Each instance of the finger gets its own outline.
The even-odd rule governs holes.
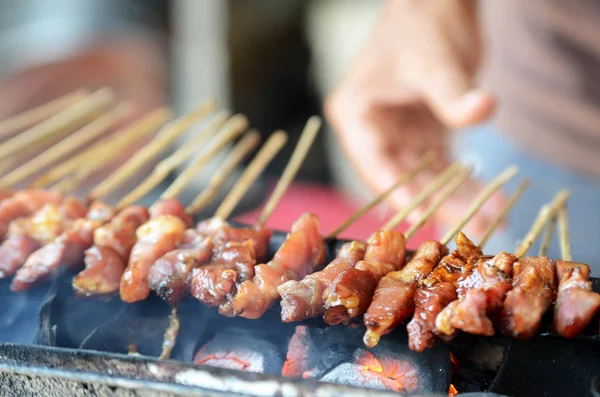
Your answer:
[[[451,61],[443,61],[434,70],[422,68],[411,77],[409,82],[415,89],[420,91],[424,98],[438,118],[447,126],[452,128],[469,126],[485,120],[490,117],[496,107],[496,102],[493,96],[487,92],[476,87],[472,78],[461,66]]]

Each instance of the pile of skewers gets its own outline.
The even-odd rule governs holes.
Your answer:
[[[0,278],[12,278],[11,287],[14,292],[23,292],[64,272],[85,264],[71,284],[81,297],[104,296],[118,293],[125,303],[138,302],[155,292],[173,308],[162,357],[168,357],[178,329],[177,306],[189,295],[224,315],[258,319],[280,300],[282,322],[295,322],[322,315],[327,325],[347,324],[363,319],[366,330],[364,344],[373,348],[383,336],[407,321],[410,348],[421,352],[439,340],[450,340],[460,331],[480,335],[492,335],[498,330],[511,337],[527,340],[539,332],[544,314],[553,306],[555,331],[566,338],[574,338],[586,329],[600,308],[600,295],[592,291],[588,265],[572,262],[568,242],[566,205],[569,193],[563,190],[543,208],[515,254],[502,252],[492,256],[482,254],[485,243],[526,189],[529,182],[524,181],[477,246],[460,231],[492,194],[519,173],[515,167],[508,167],[476,197],[466,215],[438,241],[426,241],[407,259],[406,243],[471,174],[471,168],[455,163],[441,173],[409,204],[366,240],[344,243],[333,262],[326,264],[327,243],[400,186],[414,178],[434,160],[434,153],[426,153],[417,166],[327,236],[321,236],[318,217],[307,212],[292,225],[288,236],[271,259],[267,253],[272,231],[264,226],[298,171],[321,125],[317,117],[309,119],[289,162],[255,225],[238,227],[227,221],[244,195],[288,139],[283,130],[274,132],[259,150],[211,217],[195,224],[193,217],[217,197],[229,176],[259,144],[259,134],[250,130],[235,144],[203,191],[186,207],[177,198],[201,170],[249,127],[245,116],[220,112],[184,145],[156,165],[148,177],[112,206],[101,200],[129,180],[133,172],[151,163],[188,129],[215,110],[214,101],[208,101],[189,114],[173,120],[169,109],[158,108],[114,133],[99,138],[130,114],[127,104],[115,104],[111,91],[103,89],[93,93],[77,92],[0,123],[0,137],[24,130],[0,145],[0,157],[9,166],[18,164],[16,153],[48,136],[64,138],[41,154],[0,177]],[[158,130],[153,139],[82,198],[69,194],[122,151]],[[135,203],[159,185],[172,172],[187,163],[186,167],[150,208]],[[552,260],[545,255],[556,222],[559,227],[563,260]],[[416,209],[428,201],[428,207],[419,220],[404,233],[393,230]],[[544,244],[538,257],[525,256],[545,228]],[[42,175],[30,183],[30,187],[14,192],[8,189],[42,171]],[[456,249],[450,253],[447,244],[455,237]],[[67,134],[75,126],[80,130]]]

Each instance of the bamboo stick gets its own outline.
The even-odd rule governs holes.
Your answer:
[[[270,217],[291,183],[297,174],[311,147],[322,123],[320,117],[314,116],[308,120],[296,147],[281,176],[275,188],[271,194],[258,219],[257,226],[263,226]]]
[[[439,208],[470,176],[472,172],[472,168],[466,168],[453,179],[445,188],[441,194],[427,209],[420,219],[412,225],[405,233],[406,240],[410,239]]]
[[[191,214],[196,214],[206,207],[217,195],[226,179],[245,158],[256,148],[260,141],[260,136],[258,132],[254,131],[245,135],[243,139],[238,142],[213,176],[210,182],[196,198],[192,202],[187,208],[186,211]]]
[[[218,115],[196,136],[191,141],[180,148],[171,155],[158,163],[147,177],[116,204],[118,208],[123,208],[136,202],[157,186],[173,171],[187,160],[199,147],[208,137],[216,132],[221,128],[230,128],[225,125],[229,112],[223,112]],[[231,123],[241,123],[242,117],[247,126],[247,120],[241,116],[237,116],[239,121],[235,121],[231,120]]]
[[[469,208],[465,216],[450,230],[444,235],[440,241],[445,246],[464,226],[483,205],[488,200],[490,196],[498,190],[507,182],[516,176],[519,172],[517,166],[510,166],[495,178],[477,195],[474,201]]]
[[[380,228],[383,230],[393,230],[410,215],[410,213],[416,209],[420,205],[428,198],[452,179],[458,173],[462,171],[462,165],[455,163],[448,167],[441,173],[432,180],[430,184],[425,187],[406,207],[397,213],[387,222]]]
[[[59,164],[33,182],[32,187],[37,188],[43,187],[51,184],[72,173],[95,157],[97,152],[102,152],[104,149],[109,148],[116,143],[136,137],[142,137],[148,135],[153,132],[168,120],[171,116],[170,111],[166,108],[158,108],[144,116],[140,119],[105,138],[79,154]]]
[[[67,137],[57,144],[53,146],[28,162],[17,168],[0,179],[0,187],[8,187],[25,179],[46,167],[67,154],[72,152],[106,132],[120,122],[131,115],[133,109],[131,105],[127,103],[123,103],[88,124],[73,134]]]
[[[546,204],[541,207],[530,229],[515,251],[515,256],[519,258],[527,254],[532,245],[542,232],[544,227],[554,215],[558,208],[564,205],[570,196],[570,191],[566,190],[561,190],[556,194],[551,202]]]
[[[113,103],[114,97],[114,93],[108,89],[101,89],[79,101],[48,119],[13,137],[0,145],[0,159],[16,154],[40,139],[64,134],[69,128],[73,128],[88,122],[106,110]]]
[[[195,179],[198,172],[207,165],[212,158],[213,158],[233,140],[239,136],[248,127],[248,122],[244,115],[238,117],[234,116],[221,130],[209,144],[209,148],[194,159],[191,163],[175,180],[165,191],[160,197],[164,199],[176,197],[182,192],[191,181]],[[162,166],[159,163],[158,167]]]
[[[91,191],[89,197],[93,199],[106,196],[110,192],[122,184],[137,170],[145,165],[168,147],[194,124],[207,115],[215,106],[214,101],[207,101],[192,112],[177,119],[163,126],[152,141],[151,141],[140,150],[122,166],[109,177]]]
[[[223,201],[216,211],[214,217],[222,219],[227,219],[231,214],[249,188],[255,181],[270,162],[285,144],[287,140],[287,134],[282,131],[277,131],[272,134],[240,177],[232,189]]]
[[[480,241],[479,246],[481,249],[486,245],[489,239],[492,235],[501,222],[505,219],[509,212],[516,204],[530,184],[529,180],[524,180],[518,187],[515,193],[511,197],[499,215],[490,226]]]
[[[559,238],[561,254],[562,259],[566,261],[572,261],[571,247],[569,241],[568,218],[566,202],[561,206],[559,207],[558,214]]]
[[[80,89],[46,103],[23,112],[1,121],[0,122],[0,137],[8,136],[33,125],[39,123],[55,114],[60,112],[89,95],[89,91]]]
[[[547,256],[554,232],[557,220],[555,216],[550,219],[545,228],[543,237],[542,238],[542,243],[539,252],[539,256]]]

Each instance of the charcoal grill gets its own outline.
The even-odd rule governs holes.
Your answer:
[[[275,307],[259,320],[220,317],[215,310],[205,308],[192,299],[184,301],[180,310],[181,330],[172,360],[157,360],[170,308],[156,297],[129,306],[116,298],[101,300],[76,298],[70,286],[71,274],[63,274],[51,285],[20,295],[11,293],[6,282],[0,285],[0,297],[4,303],[1,311],[21,320],[0,323],[0,341],[17,340],[21,343],[0,343],[0,395],[97,396],[214,396],[225,395],[258,396],[356,396],[368,394],[373,397],[399,395],[391,391],[367,389],[362,385],[334,384],[302,377],[282,377],[280,367],[285,359],[289,341],[300,325],[309,331],[322,379],[335,381],[344,378],[338,372],[352,367],[352,358],[365,349],[361,341],[362,327],[328,327],[318,319],[296,324],[283,324],[279,319],[279,307]],[[551,333],[548,320],[545,330],[532,341],[518,342],[497,336],[490,338],[461,335],[449,344],[441,344],[417,356],[406,348],[406,332],[401,327],[383,339],[381,344],[389,356],[400,355],[416,366],[424,386],[409,395],[420,396],[447,395],[451,383],[463,396],[491,396],[495,394],[513,396],[567,396],[599,396],[600,340],[597,327],[574,340],[564,340]],[[237,335],[252,335],[249,342],[268,363],[262,367],[262,373],[193,364],[194,355],[210,341],[216,341],[222,329]],[[286,236],[284,232],[275,232],[270,247],[274,252]],[[344,241],[334,241],[329,246],[330,257]],[[22,343],[28,332],[36,335],[34,344]],[[127,355],[129,343],[134,343],[140,355]],[[594,279],[594,290],[600,291],[600,280]],[[39,321],[31,322],[39,313]]]

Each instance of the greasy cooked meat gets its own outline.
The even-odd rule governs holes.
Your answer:
[[[376,287],[380,279],[390,272],[401,269],[405,262],[405,238],[403,233],[390,231],[377,231],[370,243],[365,254],[365,259],[338,275],[326,293],[324,319],[329,325],[334,325],[358,316],[366,311],[370,304]]]
[[[256,257],[254,245],[254,241],[250,239],[240,243],[233,241],[221,245],[216,248],[209,263],[205,266],[197,267],[192,270],[192,275],[190,280],[191,288],[191,292],[194,297],[209,307],[216,307],[223,303],[234,295],[236,284],[247,280],[251,280],[254,275],[254,268],[256,264]]]
[[[85,296],[108,295],[118,291],[121,276],[127,264],[118,253],[111,248],[103,246],[97,246],[95,245],[85,251],[84,261],[87,267],[75,277],[72,283],[76,295]]]
[[[193,224],[193,220],[191,216],[187,214],[184,207],[179,200],[173,198],[171,199],[165,199],[161,200],[153,205],[149,208],[150,218],[153,219],[157,218],[162,215],[168,215],[176,217],[182,220],[189,229]]]
[[[376,289],[371,303],[364,316],[364,322],[367,329],[364,339],[365,344],[369,347],[373,347],[378,343],[381,336],[387,334],[410,316],[414,310],[413,297],[419,281],[428,275],[441,258],[448,254],[448,248],[436,241],[424,241],[404,268],[398,271],[391,272],[381,279]]]
[[[119,281],[124,270],[131,250],[136,240],[135,232],[139,226],[147,221],[149,217],[149,212],[144,206],[130,206],[112,218],[110,222],[95,229],[94,234],[94,245],[86,251],[84,259],[85,269],[76,276],[73,281],[73,287],[77,294],[82,296],[105,295],[115,293],[119,288]]]
[[[600,295],[592,290],[592,284],[589,280],[590,267],[587,264],[558,260],[555,262],[559,283],[558,291],[554,307],[554,329],[562,336],[568,338],[574,338],[585,330],[600,307]]]
[[[76,219],[70,228],[66,230],[50,243],[34,252],[17,272],[11,284],[12,291],[24,291],[41,282],[55,276],[60,270],[79,264],[83,259],[84,251],[93,244],[93,233],[96,228],[109,221],[114,214],[109,206],[97,200],[91,206],[85,218]]]
[[[8,231],[9,225],[12,221],[22,217],[26,217],[31,215],[40,210],[45,204],[59,204],[63,198],[60,193],[48,190],[38,189],[27,189],[16,193],[8,198],[0,201],[0,239],[3,239]]]
[[[314,214],[306,213],[296,221],[286,239],[269,263],[255,266],[255,275],[253,279],[242,282],[238,287],[236,295],[231,299],[220,306],[221,314],[229,316],[240,316],[253,319],[261,317],[278,298],[277,287],[289,280],[300,280],[323,264],[326,258],[326,249],[325,244],[319,232],[319,220]]]
[[[435,322],[437,316],[443,308],[458,298],[456,290],[459,280],[462,276],[471,272],[473,268],[472,264],[476,258],[482,256],[481,250],[461,232],[455,238],[457,248],[452,253],[442,258],[440,262],[428,276],[420,282],[414,296],[415,309],[413,317],[407,326],[409,337],[409,347],[413,350],[421,352],[434,345],[436,327]]]
[[[211,257],[214,245],[210,237],[206,237],[199,244],[191,248],[179,248],[169,252],[164,255],[151,266],[148,276],[148,282],[151,290],[156,291],[159,296],[173,306],[177,305],[185,296],[189,289],[189,278],[192,270],[206,263]]]
[[[0,278],[11,276],[23,266],[29,256],[35,251],[44,245],[50,242],[72,225],[73,221],[86,215],[86,208],[79,200],[73,197],[67,197],[59,204],[50,203],[46,204],[38,211],[30,217],[24,217],[11,222],[7,238],[0,246]]]
[[[534,336],[540,327],[543,315],[551,305],[556,293],[556,283],[553,261],[546,257],[530,257],[520,259],[513,265],[513,289],[507,293],[500,315],[500,325],[502,330],[506,335],[521,339],[528,339]]]
[[[281,316],[282,321],[287,322],[299,321],[308,318],[315,317],[324,313],[324,292],[332,283],[339,274],[352,267],[365,256],[366,244],[360,242],[354,241],[343,245],[335,259],[322,270],[308,275],[299,281],[291,280],[279,286],[277,290],[281,298],[281,305],[282,309]]]
[[[162,256],[176,248],[183,236],[186,229],[186,225],[184,221],[178,217],[173,215],[161,215],[151,219],[136,230],[137,241],[132,249],[127,267],[121,278],[120,289],[120,296],[123,301],[130,303],[146,299],[150,292],[150,288],[148,284],[148,274],[151,266]]]
[[[269,244],[272,233],[271,229],[257,226],[240,228],[231,225],[221,218],[213,217],[199,223],[196,227],[197,232],[204,236],[210,236],[217,245],[229,242],[243,242],[251,239],[254,243],[256,259],[258,263],[264,262],[267,258]]]
[[[494,328],[491,318],[502,306],[506,294],[512,287],[512,281],[506,272],[511,273],[512,265],[517,259],[514,255],[502,252],[492,258],[483,257],[478,260],[475,268],[471,274],[464,279],[459,281],[457,292],[459,299],[446,306],[436,318],[436,327],[438,332],[450,336],[455,334],[455,330],[460,330],[472,334],[489,336],[494,335]]]

